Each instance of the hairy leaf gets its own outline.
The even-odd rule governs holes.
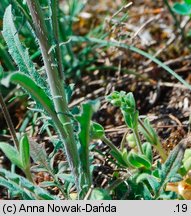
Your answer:
[[[162,166],[160,170],[159,168],[159,175],[161,180],[160,183],[159,187],[157,188],[157,192],[155,198],[159,198],[158,197],[163,191],[166,183],[170,181],[177,173],[182,164],[182,162],[184,155],[185,150],[188,143],[191,143],[191,138],[189,137],[187,138],[182,140],[171,152],[165,163]]]
[[[141,174],[137,177],[136,182],[138,183],[143,182],[141,183],[145,184],[146,188],[147,187],[149,186],[147,185],[148,183],[150,187],[154,193],[152,194],[156,194],[157,190],[157,187],[158,189],[160,182],[159,184],[159,179],[158,179],[151,175],[146,173],[143,173]]]
[[[18,175],[14,173],[12,173],[4,169],[0,168],[0,185],[2,185],[6,187],[11,191],[19,192],[16,194],[20,194],[23,198],[28,196],[29,197],[32,199],[38,199],[53,200],[57,199],[57,198],[51,195],[45,190],[33,184],[29,181],[23,177]]]
[[[13,20],[12,10],[12,6],[10,5],[9,5],[6,10],[4,15],[3,22],[3,29],[2,33],[5,40],[8,46],[9,50],[9,52],[15,62],[19,68],[20,71],[30,76],[43,88],[47,87],[46,86],[45,82],[39,74],[35,69],[34,65],[29,56],[28,51],[21,43],[18,36],[18,33],[15,27]]]
[[[19,195],[23,197],[23,199],[34,200],[35,198],[35,197],[31,195],[32,194],[26,192],[26,190],[25,190],[21,187],[13,182],[10,181],[4,178],[0,177],[0,185],[8,189],[10,193],[14,196],[18,196]]]
[[[39,197],[44,200],[56,200],[57,198],[56,197],[51,195],[47,192],[41,188],[39,187],[35,187],[34,192],[37,196],[38,197]]]
[[[39,144],[31,139],[29,140],[30,144],[30,150],[31,156],[35,163],[39,163],[39,164],[44,166],[46,169],[50,169],[50,166],[48,162],[48,155],[47,155],[43,145],[41,144]]]

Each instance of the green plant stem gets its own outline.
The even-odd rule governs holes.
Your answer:
[[[55,183],[60,190],[63,196],[67,199],[68,199],[68,196],[65,192],[62,185],[57,177],[51,169],[50,171],[48,167],[46,167],[47,171],[54,180]]]
[[[125,167],[125,168],[129,166],[126,160],[123,156],[122,152],[105,136],[103,136],[102,139],[103,142],[110,147],[110,148],[113,152],[115,154],[112,154],[114,158],[115,158],[118,163],[118,165]]]
[[[1,92],[0,95],[0,104],[2,108],[2,111],[6,121],[12,137],[13,139],[14,144],[16,149],[19,150],[19,142],[17,138],[15,129],[12,122],[11,118],[5,103],[4,102]],[[34,183],[32,177],[30,170],[30,167],[27,168],[23,170],[28,180]]]
[[[149,131],[148,129],[147,131],[147,129],[143,123],[139,118],[138,121],[141,126],[145,131],[147,133],[151,140],[153,140],[153,137]],[[153,144],[156,145],[156,143]]]
[[[158,139],[157,143],[150,143],[153,144],[156,149],[159,153],[159,154],[164,162],[167,158],[167,154],[163,147],[162,146],[162,145]],[[139,123],[141,126],[145,131],[147,133],[151,140],[154,140],[153,137],[149,131],[148,129],[147,131],[147,129],[144,125],[142,121],[139,119],[139,121],[138,119]]]
[[[118,154],[122,155],[121,154],[121,153],[119,149],[105,136],[103,136],[102,139],[103,142],[109,146],[111,150],[112,150]]]
[[[23,170],[28,180],[34,184],[34,183],[31,172],[30,171],[30,166],[28,167],[27,168]]]
[[[11,134],[14,144],[18,151],[19,147],[19,142],[17,138],[15,129],[12,122],[10,115],[5,103],[4,102],[3,97],[1,93],[0,91],[0,103],[4,117],[5,119]]]
[[[161,144],[162,143],[157,143],[157,145],[155,145],[155,147],[161,157],[162,161],[165,162],[167,158],[167,154],[165,150],[163,148]]]
[[[56,45],[56,56],[58,64],[58,68],[59,74],[61,79],[64,80],[63,71],[63,70],[62,53],[61,53],[59,37],[59,30],[58,15],[59,9],[58,11],[59,7],[58,0],[53,0],[51,1],[52,17],[52,23],[54,38]]]
[[[120,149],[123,151],[125,147],[126,140],[126,136],[127,136],[129,130],[127,129],[123,137],[120,145]]]
[[[39,1],[35,0],[27,0],[27,4],[29,8],[35,28],[35,31],[38,38],[46,71],[51,92],[53,99],[54,104],[57,115],[62,125],[59,124],[57,120],[55,123],[61,135],[64,140],[65,148],[68,159],[69,164],[73,174],[75,178],[75,181],[78,192],[80,192],[79,167],[80,162],[74,133],[71,120],[68,115],[63,113],[69,113],[64,86],[63,87],[64,82],[60,79],[59,75],[52,52],[50,52],[51,44],[49,44],[48,31],[46,26],[41,8]]]
[[[138,128],[134,128],[136,129],[132,129],[134,135],[137,145],[139,153],[143,154],[143,151],[141,142],[138,131]]]

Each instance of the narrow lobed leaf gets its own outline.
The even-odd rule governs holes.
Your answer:
[[[22,45],[19,39],[17,30],[16,30],[13,19],[12,11],[12,7],[13,6],[9,5],[6,10],[4,15],[3,22],[3,29],[2,33],[5,40],[8,46],[9,52],[16,64],[19,68],[20,71],[34,78],[35,82],[39,84],[42,88],[46,89],[46,83],[35,69],[34,65],[29,56],[28,50]]]

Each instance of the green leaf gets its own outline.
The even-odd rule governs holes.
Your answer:
[[[145,118],[143,123],[145,128],[146,128],[146,130],[140,125],[139,124],[139,128],[142,134],[143,134],[147,141],[153,145],[157,145],[159,142],[160,144],[158,136],[155,130],[150,123],[148,119],[149,118]]]
[[[47,192],[41,188],[40,187],[36,187],[34,190],[34,193],[40,198],[44,200],[56,200],[57,198],[56,197],[51,195]]]
[[[189,137],[185,139],[183,139],[171,152],[165,163],[162,165],[161,169],[158,169],[159,175],[161,179],[160,184],[157,190],[156,197],[154,198],[158,198],[158,197],[163,191],[166,183],[167,183],[176,175],[182,164],[182,162],[184,155],[185,150],[187,145],[191,142]]]
[[[56,174],[57,177],[63,181],[66,181],[73,184],[75,183],[74,177],[70,174],[58,173],[60,174]]]
[[[164,191],[166,192],[162,192],[158,198],[158,199],[162,200],[160,199],[165,200],[177,200],[178,198],[176,193],[174,192],[168,191]]]
[[[13,182],[11,182],[8,180],[4,178],[0,177],[0,185],[8,189],[10,194],[13,196],[17,196],[17,199],[20,194],[23,198],[23,199],[28,200],[34,200],[35,198],[35,197],[31,195],[31,194],[27,192],[22,188],[18,185]]]
[[[23,169],[22,162],[20,160],[19,152],[12,146],[9,144],[2,142],[0,142],[0,148],[4,153],[6,156],[10,161],[21,169]]]
[[[183,176],[187,174],[187,173],[191,168],[191,149],[186,149],[183,160],[183,164],[180,170],[180,172]]]
[[[33,67],[33,63],[31,66],[31,61],[29,57],[28,53],[21,43],[20,42],[17,31],[14,25],[12,13],[12,7],[13,6],[9,5],[6,10],[4,15],[3,24],[3,29],[2,33],[9,48],[9,51],[13,59],[19,67],[19,70],[27,74],[32,70],[34,69]]]
[[[20,160],[21,160],[23,168],[25,169],[29,167],[30,165],[30,150],[29,141],[27,135],[25,134],[21,139],[19,145]]]
[[[25,178],[14,173],[6,170],[2,168],[0,168],[0,185],[4,186],[4,187],[8,188],[9,192],[14,196],[17,196],[17,199],[19,195],[24,199],[35,199],[35,195],[34,197],[31,192],[35,191],[34,190],[34,185],[26,179]]]
[[[136,105],[134,97],[132,93],[133,92],[129,92],[125,97],[125,103],[127,103],[127,105],[131,108],[135,110],[136,109]]]
[[[152,165],[150,161],[149,161],[145,155],[139,155],[134,152],[131,151],[129,154],[127,160],[128,158],[128,163],[132,165],[131,166],[135,167],[136,168],[140,168],[144,167],[148,169],[150,169]]]
[[[30,152],[31,156],[35,163],[38,163],[44,167],[49,170],[50,168],[50,166],[48,162],[48,156],[43,145],[41,144],[39,144],[31,139],[29,140],[30,144]]]
[[[126,110],[122,109],[123,117],[124,115],[125,122],[129,128],[133,129],[137,128],[138,123],[138,119],[139,113],[138,111],[132,111],[131,113]]]
[[[34,185],[26,179],[25,178],[14,173],[12,173],[4,169],[0,169],[0,185],[2,185],[8,188],[9,190],[14,192],[14,191],[18,194],[19,194],[23,197],[31,197],[31,199],[37,199],[50,200],[54,200],[58,199],[56,197],[49,194],[48,192],[41,188],[35,185]]]
[[[110,196],[108,191],[104,189],[100,189],[97,188],[93,189],[90,197],[90,200],[111,200],[111,196]]]
[[[38,86],[31,78],[24,74],[17,72],[9,76],[10,81],[18,84],[22,86],[34,99],[34,100],[38,101],[47,112],[48,113],[52,116],[55,116],[56,114],[54,110],[54,106],[52,102],[48,96],[46,94],[43,89]]]
[[[124,158],[123,154],[121,154],[123,153],[119,151],[115,151],[112,149],[110,153],[116,160],[118,164],[124,167],[128,167],[129,165],[128,166],[127,158]]]
[[[151,175],[146,173],[143,173],[139,175],[136,180],[136,181],[138,185],[141,181],[144,185],[145,184],[146,187],[148,187],[148,183],[151,189],[152,189],[151,193],[154,194],[156,194],[158,188],[160,184],[159,181],[160,180],[155,177]]]
[[[184,0],[184,1],[186,4],[191,5],[191,0]]]
[[[90,171],[89,166],[90,168],[89,161],[89,151],[90,133],[90,126],[91,120],[93,113],[93,108],[91,104],[89,103],[87,103],[82,105],[82,112],[80,116],[77,116],[77,119],[80,125],[79,139],[80,141],[80,155],[82,166],[82,168],[88,182],[89,185],[90,183]]]
[[[176,3],[175,3],[173,7],[173,9],[177,14],[184,15],[190,15],[191,13],[191,6],[187,4],[182,3],[184,4]]]
[[[44,181],[40,183],[39,186],[43,188],[51,187],[55,187],[58,186],[54,183],[56,182],[51,181]]]
[[[152,195],[150,191],[146,185],[144,184],[143,183],[143,188],[142,192],[144,200],[152,200]]]
[[[104,128],[102,127],[103,126],[97,123],[92,121],[91,124],[91,128],[90,133],[91,139],[101,139],[105,134]]]
[[[2,66],[0,64],[0,81],[3,77],[3,75],[4,71]]]
[[[17,187],[15,187],[15,185],[10,183],[10,182],[5,179],[1,177],[0,178],[0,185],[5,187],[9,189],[11,191],[17,191],[19,194],[19,191]]]
[[[171,178],[170,178],[169,182],[179,182],[183,180],[183,177],[178,173],[177,173]]]
[[[29,56],[28,51],[21,43],[18,36],[18,33],[14,25],[12,11],[12,7],[13,6],[9,5],[6,10],[4,14],[3,23],[3,29],[2,33],[5,40],[8,46],[9,50],[9,52],[15,62],[19,68],[20,71],[25,73],[32,77],[41,87],[45,88],[46,86],[45,82],[44,81],[37,71],[35,69],[34,65]]]
[[[150,143],[148,142],[144,142],[146,143],[143,143],[142,147],[144,155],[148,158],[148,159],[152,164],[152,147]]]

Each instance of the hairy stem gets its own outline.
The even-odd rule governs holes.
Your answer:
[[[61,79],[64,80],[63,71],[63,70],[62,53],[61,53],[59,37],[59,30],[58,15],[59,9],[58,11],[59,7],[58,0],[53,0],[51,1],[52,17],[52,23],[54,38],[56,45],[56,56],[58,65],[58,69],[59,73]]]
[[[60,79],[59,74],[55,60],[51,48],[50,40],[48,37],[48,32],[47,28],[42,11],[38,0],[27,0],[27,4],[29,8],[35,28],[35,32],[39,41],[40,46],[45,67],[52,96],[55,108],[58,118],[63,126],[57,125],[57,126],[61,135],[64,139],[64,141],[66,152],[70,166],[75,178],[75,181],[78,192],[80,191],[79,178],[79,157],[76,142],[72,125],[72,121],[67,113],[69,113],[68,105],[67,104],[66,95],[62,80]]]
[[[104,137],[103,135],[102,140],[106,145],[108,145],[115,155],[114,157],[119,163],[120,164],[124,167],[127,167],[128,165],[127,163],[122,156],[122,152],[109,140],[105,135]]]
[[[123,151],[125,147],[126,139],[127,135],[129,130],[127,129],[123,136],[122,140],[120,144],[120,149]]]

